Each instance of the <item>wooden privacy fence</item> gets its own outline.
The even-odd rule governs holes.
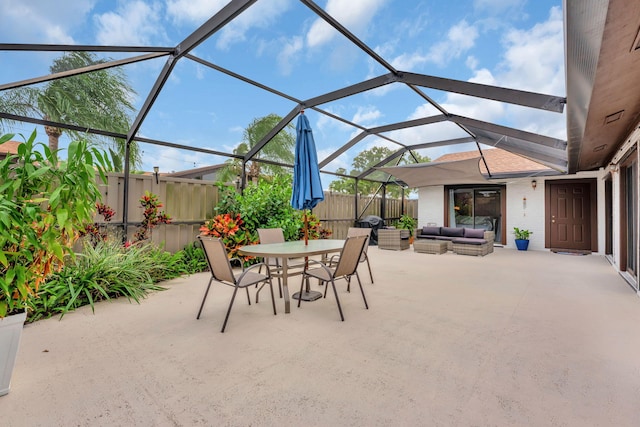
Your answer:
[[[144,175],[132,174],[129,181],[128,198],[129,209],[127,237],[131,239],[143,217],[143,210],[138,200],[148,191],[158,196],[159,201],[163,204],[162,208],[171,218],[172,224],[157,226],[152,233],[152,242],[163,245],[167,251],[176,252],[195,240],[203,223],[214,216],[214,208],[218,201],[218,189],[212,181],[159,176],[157,184],[155,175]],[[313,209],[313,213],[322,221],[324,227],[332,230],[332,237],[341,239],[346,237],[347,229],[355,225],[356,211],[356,203],[353,195],[325,192],[325,200]],[[386,218],[387,225],[392,225],[393,220],[399,218],[404,213],[417,218],[417,200],[385,199],[385,215],[381,215],[382,197],[359,196],[357,202],[359,213],[365,210],[360,217],[374,215]],[[117,212],[112,220],[110,224],[122,226],[124,177],[123,173],[108,173],[108,183],[102,186],[103,202]],[[96,217],[96,222],[102,222],[102,217]]]
[[[199,229],[206,219],[214,217],[214,208],[218,201],[218,188],[210,181],[159,176],[157,184],[155,175],[142,175],[132,174],[129,179],[128,200],[128,226],[127,235],[130,240],[143,219],[143,210],[139,201],[146,191],[156,194],[163,205],[162,209],[171,217],[171,224],[158,226],[152,230],[152,242],[159,244],[164,244],[166,251],[175,252],[194,240],[199,233]],[[112,223],[122,225],[124,176],[122,173],[108,173],[108,183],[102,187],[103,202],[115,210],[116,216],[112,219]],[[103,219],[99,217],[95,219],[99,222]]]
[[[345,239],[349,227],[357,226],[355,218],[363,218],[369,215],[373,215],[385,218],[385,225],[393,225],[393,221],[399,218],[403,213],[411,216],[417,218],[418,199],[385,199],[385,214],[382,216],[382,197],[376,195],[372,200],[371,196],[357,196],[357,212],[356,209],[356,201],[354,195],[330,192],[325,192],[325,200],[317,205],[312,212],[322,221],[323,227],[333,230],[332,238]]]

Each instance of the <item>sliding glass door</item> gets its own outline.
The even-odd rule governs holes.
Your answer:
[[[637,250],[638,244],[638,232],[637,228],[638,220],[638,210],[637,206],[638,202],[637,196],[638,192],[637,179],[638,181],[638,165],[634,155],[623,167],[623,205],[624,203],[623,222],[624,225],[622,230],[624,246],[622,251],[625,256],[626,266],[626,272],[636,279],[636,289],[638,288],[637,281],[637,266],[638,254]]]
[[[463,227],[489,230],[495,232],[497,242],[501,241],[502,234],[501,219],[501,192],[499,188],[480,188],[453,188],[449,189],[449,222],[451,227]]]

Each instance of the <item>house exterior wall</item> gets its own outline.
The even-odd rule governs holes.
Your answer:
[[[610,259],[615,269],[619,272],[623,273],[622,275],[634,288],[638,289],[637,279],[624,274],[621,267],[624,263],[621,257],[621,246],[622,242],[621,233],[625,231],[622,228],[623,207],[621,178],[620,169],[620,164],[635,150],[636,160],[640,162],[640,122],[637,122],[635,128],[624,141],[603,174],[603,179],[607,174],[611,174],[612,186],[612,253]],[[637,191],[634,195],[636,204],[636,208],[640,213],[640,195]],[[636,185],[637,189],[640,189],[640,173]],[[640,219],[636,225],[636,229],[640,229]],[[636,258],[636,265],[640,265],[640,259]],[[640,251],[636,250],[640,257]]]
[[[597,203],[598,209],[597,219],[598,235],[598,253],[604,254],[604,185],[603,178],[606,173],[602,170],[593,172],[583,172],[572,175],[562,175],[550,177],[531,177],[510,179],[506,184],[506,218],[503,222],[503,229],[506,236],[506,248],[516,248],[512,229],[516,227],[531,230],[533,233],[530,239],[529,250],[546,250],[545,245],[545,181],[548,180],[596,178],[598,185]],[[419,213],[418,224],[419,228],[431,221],[443,226],[444,220],[444,186],[434,186],[418,188],[419,200],[418,211]],[[532,182],[535,178],[536,188],[532,188]]]
[[[430,223],[435,223],[439,225],[442,225],[444,221],[444,186],[440,185],[439,186],[423,187],[418,189],[418,226],[421,227]]]

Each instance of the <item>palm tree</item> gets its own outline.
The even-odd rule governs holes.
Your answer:
[[[295,134],[294,126],[290,123],[264,146],[251,161],[247,175],[248,180],[257,179],[261,174],[272,175],[284,173],[284,167],[268,164],[260,164],[260,159],[292,164],[294,160]],[[273,113],[266,116],[254,119],[243,132],[243,141],[233,150],[234,154],[242,155],[247,153],[262,140],[266,134],[270,131],[283,119],[279,116]],[[227,166],[219,173],[218,182],[230,182],[242,172],[241,160],[233,158],[226,161]]]
[[[120,68],[110,68],[50,81],[41,87],[28,87],[12,89],[0,94],[0,111],[21,115],[37,115],[43,119],[90,128],[126,134],[131,124],[130,115],[134,110],[131,100],[135,94],[124,73]],[[48,136],[50,150],[57,150],[60,136],[65,132],[72,139],[85,139],[92,143],[101,145],[109,150],[116,170],[120,170],[123,163],[125,148],[125,140],[117,138],[111,138],[45,125],[45,131]],[[50,68],[52,74],[102,63],[108,61],[99,59],[91,52],[68,52],[54,61]],[[130,163],[137,166],[140,162],[140,152],[136,144],[132,143]],[[0,130],[4,122],[0,118]]]

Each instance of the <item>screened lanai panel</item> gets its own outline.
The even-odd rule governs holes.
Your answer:
[[[150,89],[153,83],[147,76],[156,74],[156,70],[166,61],[166,55],[156,53],[151,55],[138,52],[121,52],[83,51],[78,53],[57,51],[39,52],[38,59],[44,63],[33,72],[27,75],[23,73],[20,80],[3,83],[2,97],[6,100],[22,91],[35,91],[34,105],[45,99],[59,99],[56,103],[57,116],[45,117],[53,122],[78,126],[83,129],[76,130],[78,135],[84,135],[94,142],[102,142],[107,146],[112,146],[112,139],[85,131],[90,130],[126,135],[128,128],[119,126],[113,116],[109,102],[101,102],[114,93],[110,86],[103,83],[106,75],[116,75],[127,85],[122,97],[131,104],[132,109],[125,111],[130,118],[137,116],[143,98]],[[30,124],[17,122],[12,126],[11,131],[30,133],[35,127]],[[27,117],[38,119],[45,119],[44,110],[29,110],[20,112]],[[78,68],[59,66],[54,74],[50,68],[58,61],[66,65],[85,64],[87,60],[95,64]],[[59,141],[59,148],[65,148],[71,138],[65,127],[61,126],[64,130]],[[41,83],[21,85],[32,81],[41,81]],[[2,111],[16,113],[10,107]],[[64,59],[79,56],[85,59]],[[31,55],[37,52],[23,52]],[[15,102],[19,107],[23,102]],[[47,138],[41,130],[41,136]],[[5,88],[19,86],[14,89]]]
[[[196,147],[205,147],[230,153],[244,140],[244,132],[254,120],[273,114],[283,117],[297,105],[293,102],[189,60],[182,60],[166,83],[149,112],[140,132],[150,138],[172,141]],[[196,91],[193,84],[188,84],[190,80],[200,82]]]
[[[387,72],[384,68],[370,62],[368,56],[320,18],[300,2],[280,2],[258,1],[220,31],[214,34],[197,48],[194,54],[228,69],[301,100],[314,97],[354,83],[353,75],[365,76]],[[237,55],[238,51],[247,52],[243,55]],[[303,80],[291,76],[304,76]]]

